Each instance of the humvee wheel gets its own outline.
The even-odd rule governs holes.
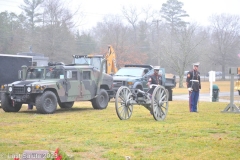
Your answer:
[[[157,86],[154,90],[152,95],[151,106],[154,119],[158,121],[160,120],[164,120],[166,117],[168,110],[168,94],[166,90],[163,86]]]
[[[104,89],[100,89],[99,94],[98,96],[91,100],[93,108],[96,109],[105,109],[107,106],[109,101],[109,97],[107,91]]]
[[[58,103],[61,109],[62,108],[72,108],[72,107],[74,103],[74,101],[72,102],[61,102],[63,103],[60,102]]]
[[[3,93],[1,96],[1,105],[2,109],[6,112],[17,112],[21,109],[22,105],[22,103],[15,103],[13,107],[12,102],[10,98],[7,94]]]
[[[133,110],[133,105],[129,103],[132,99],[132,94],[129,88],[124,86],[123,86],[119,88],[116,94],[115,99],[115,108],[118,116],[120,120],[125,120],[130,118],[132,114]]]
[[[43,94],[36,97],[36,103],[35,101],[37,111],[40,113],[47,114],[51,114],[55,112],[57,107],[57,99],[55,94],[51,91],[47,91],[43,93]]]

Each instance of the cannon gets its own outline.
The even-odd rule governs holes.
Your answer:
[[[133,105],[141,105],[148,109],[153,116],[156,121],[164,120],[166,118],[168,110],[168,90],[163,87],[164,86],[158,85],[151,85],[149,90],[145,92],[139,89],[131,89],[125,86],[121,86],[117,91],[115,98],[115,107],[117,115],[118,116],[120,120],[126,120],[130,118],[133,112]],[[152,94],[149,93],[150,89],[154,90],[153,91]]]

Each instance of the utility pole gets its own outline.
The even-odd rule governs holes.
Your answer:
[[[160,50],[160,46],[159,48],[160,43],[159,32],[159,22],[161,22],[161,20],[157,19],[158,20],[154,20],[151,22],[156,23],[157,27],[156,26],[157,30],[157,62],[159,66],[161,63],[161,58],[160,53],[161,55]]]

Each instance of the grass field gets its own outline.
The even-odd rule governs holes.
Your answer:
[[[76,160],[81,159],[89,159],[106,160],[110,159],[123,160],[127,157],[131,159],[191,159],[224,159],[239,159],[240,137],[240,114],[228,113],[220,113],[227,105],[227,103],[213,102],[200,102],[199,107],[199,113],[190,113],[188,107],[188,102],[184,101],[173,101],[169,102],[169,111],[165,121],[155,121],[151,114],[142,106],[135,105],[132,117],[128,120],[119,120],[116,114],[114,102],[111,101],[106,110],[96,110],[92,109],[90,102],[77,102],[72,109],[68,110],[58,109],[55,114],[47,115],[37,114],[36,109],[28,111],[25,104],[18,113],[6,113],[0,108],[0,132],[1,136],[0,141],[0,160],[12,159],[14,155],[22,154],[24,150],[46,150],[53,151],[58,147],[69,155],[73,156]],[[221,90],[225,88],[229,91],[226,82],[218,83]],[[176,88],[173,93],[186,93],[186,88],[184,90]]]

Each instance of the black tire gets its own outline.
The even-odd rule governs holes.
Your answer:
[[[55,112],[57,107],[57,98],[55,94],[51,91],[47,91],[43,93],[43,94],[36,97],[36,103],[35,101],[37,111],[40,113],[45,114],[51,114]]]
[[[92,99],[92,105],[94,109],[106,109],[107,106],[109,101],[109,96],[106,90],[104,89],[100,89],[99,94],[96,98]]]
[[[167,90],[162,86],[160,85],[156,87],[153,92],[151,102],[151,112],[153,115],[154,119],[158,121],[163,120],[166,118],[168,111],[168,90]]]
[[[10,98],[7,94],[3,93],[1,96],[1,103],[2,109],[6,112],[17,112],[21,109],[22,105],[22,103],[15,103],[13,107],[12,102]]]
[[[74,106],[74,101],[72,102],[61,102],[63,103],[60,102],[58,103],[61,109],[62,108],[72,108],[73,104]]]

